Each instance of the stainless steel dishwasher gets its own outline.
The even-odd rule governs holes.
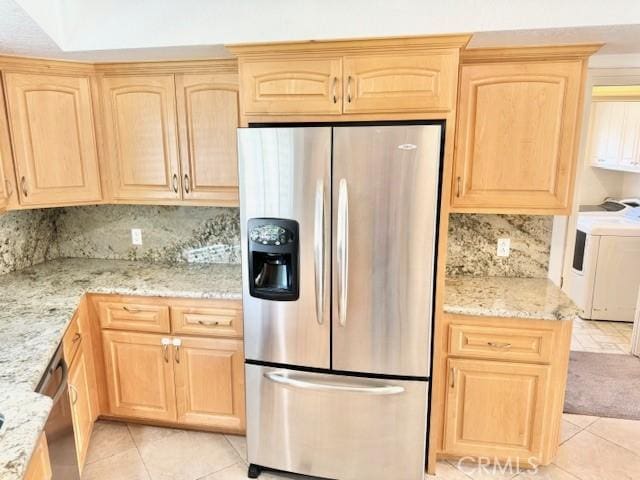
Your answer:
[[[79,467],[78,467],[68,384],[68,367],[64,359],[62,345],[60,344],[54,356],[38,386],[37,391],[52,398],[54,404],[45,427],[53,476],[53,480],[80,480]]]

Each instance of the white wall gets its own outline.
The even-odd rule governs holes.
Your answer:
[[[623,181],[622,194],[623,197],[640,197],[640,173],[625,173]]]
[[[601,0],[520,0],[454,0],[446,1],[424,0],[229,0],[108,0],[15,0],[25,8],[60,45],[62,49],[79,51],[124,48],[145,48],[176,45],[211,45],[232,43],[428,34],[630,24],[640,24],[640,2],[633,0],[609,0],[604,11]],[[56,18],[62,19],[62,35],[48,29],[58,29]],[[58,10],[57,16],[50,12],[54,5]]]

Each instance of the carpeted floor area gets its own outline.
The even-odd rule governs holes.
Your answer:
[[[565,413],[588,415],[603,417],[640,420],[640,358],[629,355],[611,354],[571,351],[569,371],[564,409]]]

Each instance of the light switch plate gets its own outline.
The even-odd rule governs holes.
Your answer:
[[[510,238],[499,238],[497,244],[497,256],[500,257],[508,257],[510,254]]]
[[[137,228],[133,228],[132,230],[131,228],[131,236],[132,244],[135,245],[141,245],[143,244],[142,239],[142,230]]]

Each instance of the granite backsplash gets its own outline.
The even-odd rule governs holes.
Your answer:
[[[0,275],[22,269],[42,262],[49,257],[52,246],[55,242],[55,221],[57,217],[56,210],[30,210],[16,211],[0,214]]]
[[[51,254],[61,258],[81,258],[139,260],[170,263],[240,263],[239,240],[239,209],[233,208],[162,206],[101,205],[61,209],[56,222],[55,243]],[[142,246],[132,246],[131,228],[142,229]]]
[[[450,214],[449,235],[446,271],[449,276],[463,275],[472,276],[501,276],[535,278],[547,278],[548,272],[553,216],[468,214]],[[509,257],[498,257],[496,254],[498,238],[511,238],[511,251]]]

